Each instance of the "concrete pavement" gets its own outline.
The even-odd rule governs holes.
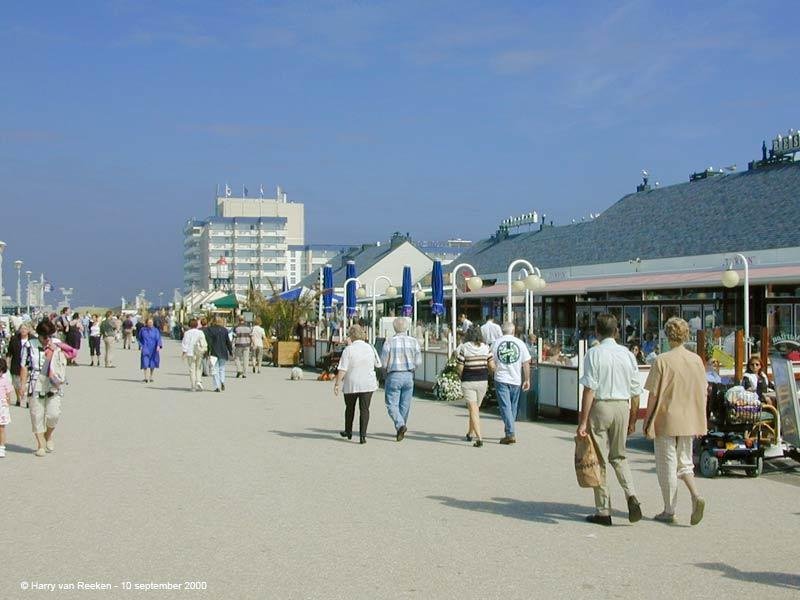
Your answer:
[[[775,473],[756,479],[729,477],[698,481],[708,503],[705,521],[689,528],[690,498],[682,491],[678,526],[667,526],[649,519],[662,508],[649,443],[635,439],[630,457],[646,519],[632,526],[620,511],[610,529],[583,522],[592,509],[592,492],[577,487],[572,466],[572,427],[520,422],[515,446],[499,446],[503,424],[493,415],[482,416],[486,445],[478,450],[462,440],[467,424],[464,407],[416,399],[405,442],[397,443],[379,391],[374,395],[368,444],[340,439],[344,403],[332,395],[332,383],[288,380],[289,370],[268,368],[242,381],[229,377],[226,393],[189,393],[178,343],[169,341],[154,383],[142,384],[137,351],[117,350],[117,369],[78,367],[69,370],[70,383],[56,437],[56,453],[36,459],[27,411],[13,407],[7,459],[0,459],[5,505],[0,530],[4,547],[0,560],[0,598],[60,597],[71,598],[534,598],[579,596],[601,598],[681,598],[717,596],[796,598],[800,589],[798,542],[800,517],[795,473]],[[22,590],[26,584],[108,583],[109,590]],[[206,589],[136,591],[136,585],[200,582]],[[623,494],[615,481],[612,486],[616,508],[624,510]]]

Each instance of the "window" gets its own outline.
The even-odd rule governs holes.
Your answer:
[[[795,330],[792,321],[792,313],[795,306],[791,304],[769,304],[767,307],[767,318],[769,334],[773,337],[793,337]]]

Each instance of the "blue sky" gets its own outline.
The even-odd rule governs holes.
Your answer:
[[[151,296],[181,286],[182,226],[187,218],[208,216],[216,185],[230,182],[234,190],[283,187],[292,199],[305,204],[309,243],[360,243],[387,238],[392,231],[409,231],[416,240],[486,237],[503,217],[537,209],[559,224],[603,210],[634,188],[644,167],[663,185],[685,181],[691,172],[736,163],[740,169],[760,154],[760,142],[799,124],[796,72],[798,5],[745,2],[374,2],[42,1],[5,1],[0,19],[0,177],[2,181],[0,236],[7,244],[3,271],[7,291],[15,289],[12,260],[76,291],[75,303],[114,303],[144,287]]]

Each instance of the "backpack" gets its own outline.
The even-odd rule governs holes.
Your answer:
[[[205,355],[208,349],[207,341],[204,334],[199,336],[195,343],[193,348],[193,352],[194,356],[201,356]]]

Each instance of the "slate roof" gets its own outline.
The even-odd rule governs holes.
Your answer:
[[[390,243],[383,243],[379,246],[373,245],[366,245],[353,249],[349,252],[332,257],[329,263],[333,268],[333,277],[334,287],[342,287],[345,280],[345,265],[347,261],[352,260],[356,262],[357,276],[363,273],[384,257],[394,250]],[[312,289],[319,283],[319,273],[320,269],[318,268],[301,280],[295,287],[304,286]]]
[[[545,269],[628,261],[636,258],[651,259],[749,251],[800,246],[800,162],[734,174],[713,176],[702,180],[653,189],[625,196],[593,220],[565,226],[545,226],[542,230],[511,235],[505,239],[485,238],[458,257],[450,267],[461,262],[471,263],[481,274],[504,273],[510,262],[518,257],[528,259],[537,267]]]

